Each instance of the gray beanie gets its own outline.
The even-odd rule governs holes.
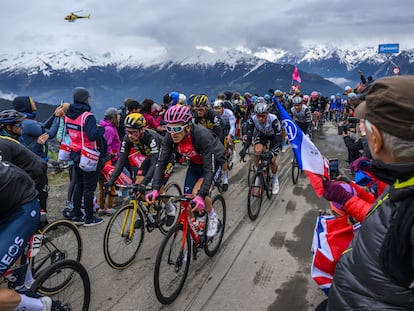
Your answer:
[[[86,103],[87,99],[90,98],[90,94],[88,90],[86,88],[80,87],[75,87],[73,90],[73,100],[76,102]]]
[[[116,115],[121,114],[121,110],[117,109],[113,107],[109,107],[111,108],[108,108],[105,112],[104,118],[109,120],[110,119],[113,117],[118,116]]]

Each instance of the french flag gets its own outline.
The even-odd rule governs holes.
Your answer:
[[[305,172],[318,197],[321,197],[324,191],[323,184],[323,177],[329,178],[329,164],[326,158],[325,160],[320,152],[312,142],[308,136],[304,135],[302,131],[292,119],[277,99],[275,99],[275,102],[280,114],[282,121],[284,127],[300,170],[306,171]]]

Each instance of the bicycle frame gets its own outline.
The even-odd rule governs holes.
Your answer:
[[[189,217],[188,213],[188,209],[190,205],[188,201],[187,202],[183,202],[183,204],[181,204],[181,211],[179,219],[178,218],[177,223],[181,223],[183,226],[183,238],[181,247],[182,251],[184,251],[186,242],[187,230],[189,230],[189,232],[193,240],[196,244],[200,244],[201,243],[201,239],[197,231]]]

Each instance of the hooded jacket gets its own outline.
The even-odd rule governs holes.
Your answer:
[[[100,125],[105,129],[105,132],[104,136],[106,140],[108,153],[111,155],[113,164],[117,162],[119,158],[121,143],[121,141],[119,137],[118,131],[115,125],[109,120],[104,119],[100,121]]]
[[[59,126],[59,122],[60,118],[56,118],[54,114],[44,123],[41,123],[35,120],[36,115],[31,106],[30,97],[28,96],[18,96],[13,101],[13,105],[14,109],[25,114],[27,118],[22,122],[24,126],[22,133],[22,140],[25,145],[32,151],[43,159],[47,161],[48,159],[48,144],[47,142],[43,145],[37,143],[38,137],[44,133],[48,134],[50,140],[56,136]]]
[[[336,267],[333,282],[329,294],[327,310],[414,310],[414,289],[403,285],[385,271],[381,254],[384,242],[393,222],[402,211],[404,199],[408,194],[414,197],[414,162],[402,165],[394,164],[381,166],[382,175],[396,177],[393,181],[379,177],[390,185],[369,211],[358,233],[347,250],[342,255]],[[407,222],[406,230],[407,236],[399,236],[399,240],[406,244],[408,250],[406,257],[409,269],[394,265],[394,269],[407,276],[413,278],[412,272],[414,268],[414,223]],[[405,218],[413,219],[414,200],[410,200]],[[397,176],[391,174],[399,167],[400,172]],[[396,257],[394,252],[391,257]]]

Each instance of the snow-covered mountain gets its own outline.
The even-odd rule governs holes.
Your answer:
[[[359,76],[357,70],[362,69],[367,76],[371,75],[375,78],[390,74],[390,68],[395,65],[400,66],[403,74],[409,73],[414,74],[414,50],[404,51],[389,57],[378,53],[374,48],[350,51],[326,47],[315,47],[296,52],[273,49],[266,49],[258,53],[243,49],[213,51],[207,47],[199,47],[184,57],[170,60],[162,53],[155,54],[152,58],[143,58],[133,51],[121,51],[92,54],[68,50],[56,52],[26,52],[14,55],[0,54],[0,92],[5,98],[8,94],[29,95],[43,102],[58,103],[61,99],[70,100],[73,86],[84,86],[90,88],[94,94],[94,100],[102,111],[109,106],[119,106],[125,97],[133,97],[139,100],[149,97],[159,102],[165,92],[178,91],[188,94],[204,92],[214,97],[219,91],[230,90],[246,91],[263,94],[270,88],[276,89],[289,90],[293,65],[298,65],[302,79],[302,90],[307,93],[317,89],[327,95],[341,91],[345,84],[353,85],[358,82]]]

